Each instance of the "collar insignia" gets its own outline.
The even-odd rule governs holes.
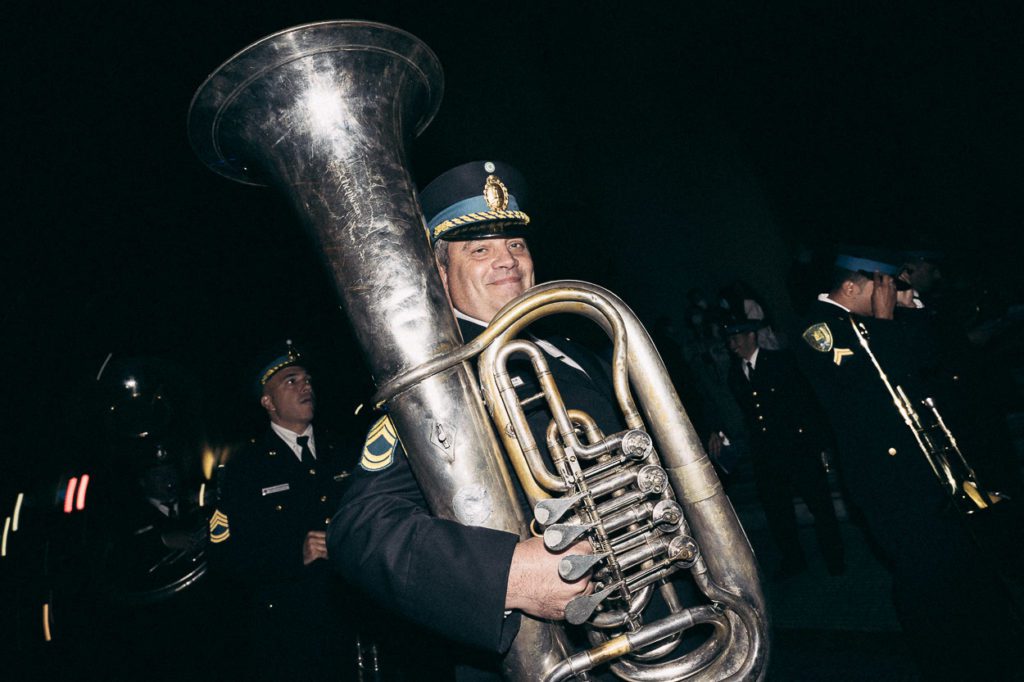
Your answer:
[[[497,176],[493,175],[489,175],[486,180],[483,190],[483,196],[488,206],[491,211],[503,211],[507,209],[509,196],[507,188]]]
[[[833,349],[833,338],[831,330],[826,323],[818,323],[811,326],[804,331],[802,335],[803,340],[812,348],[817,351],[826,353]]]
[[[841,365],[843,358],[849,356],[851,356],[855,353],[851,350],[846,348],[834,348],[833,351],[833,361],[837,366]]]
[[[385,415],[372,425],[367,435],[359,465],[363,469],[370,472],[376,472],[388,468],[393,462],[395,449],[398,443],[397,433],[389,416]]]

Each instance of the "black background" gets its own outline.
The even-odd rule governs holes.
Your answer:
[[[800,306],[787,285],[796,253],[827,261],[835,243],[924,244],[951,252],[957,272],[971,285],[1018,301],[1022,283],[1017,234],[1021,180],[1021,18],[1016,3],[817,3],[811,2],[607,3],[408,3],[388,2],[109,3],[41,5],[15,12],[6,53],[7,168],[3,298],[5,479],[15,481],[69,455],[90,416],[96,373],[106,357],[156,357],[195,377],[207,431],[222,440],[236,439],[257,421],[243,391],[255,355],[292,337],[316,351],[324,411],[342,420],[371,390],[329,283],[284,201],[270,190],[233,184],[204,168],[188,146],[185,125],[191,96],[209,73],[232,54],[269,33],[314,20],[354,18],[387,22],[417,35],[435,50],[445,68],[446,92],[438,117],[410,149],[414,176],[421,185],[450,165],[481,158],[500,158],[518,166],[529,180],[539,279],[575,277],[596,281],[618,292],[646,319],[682,316],[683,292],[695,285],[711,291],[739,276],[754,285],[781,324]]]

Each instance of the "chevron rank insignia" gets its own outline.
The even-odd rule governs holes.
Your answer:
[[[845,348],[833,348],[833,361],[837,366],[841,365],[843,358],[850,356],[854,354],[852,350]]]
[[[216,509],[209,522],[209,536],[212,543],[220,543],[226,540],[230,537],[229,523],[228,518],[223,512]]]
[[[818,323],[811,326],[804,331],[802,335],[803,340],[812,348],[818,351],[828,353],[833,347],[833,338],[831,330],[826,323]]]
[[[386,469],[392,464],[398,439],[394,426],[389,416],[386,415],[373,424],[367,435],[359,465],[363,469],[370,472],[376,472]]]

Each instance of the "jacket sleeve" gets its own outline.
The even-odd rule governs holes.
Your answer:
[[[328,551],[331,562],[351,581],[388,608],[448,638],[501,654],[509,647],[518,630],[520,615],[505,616],[504,604],[511,561],[518,537],[511,533],[467,525],[431,516],[400,444],[396,444],[391,465],[371,472],[357,467],[351,484],[330,524],[328,534]]]

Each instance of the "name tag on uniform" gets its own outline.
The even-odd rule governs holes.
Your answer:
[[[524,385],[524,380],[520,376],[516,375],[511,377],[511,382],[514,387],[520,387]]]
[[[290,485],[286,483],[281,484],[265,488],[262,489],[262,495],[264,496],[280,492],[286,491],[290,489]]]

